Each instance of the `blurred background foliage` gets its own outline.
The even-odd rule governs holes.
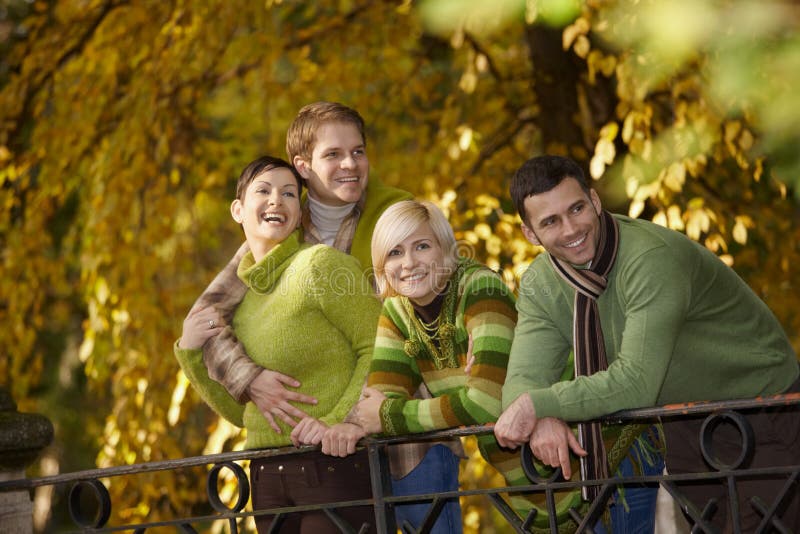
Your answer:
[[[9,389],[22,411],[45,413],[56,426],[56,441],[32,475],[175,458],[242,447],[240,431],[218,420],[188,387],[171,353],[188,307],[243,239],[227,212],[236,176],[245,163],[264,153],[284,155],[284,133],[299,107],[317,100],[337,100],[358,109],[368,123],[368,148],[374,177],[435,201],[445,209],[466,252],[502,272],[510,286],[538,251],[523,240],[507,192],[510,175],[526,158],[546,152],[574,156],[592,176],[607,208],[674,228],[705,244],[744,277],[780,318],[796,349],[800,348],[800,316],[796,306],[800,264],[800,92],[800,8],[790,0],[430,0],[426,1],[294,0],[1,0],[0,9],[0,229],[2,268],[0,287],[0,385]],[[112,481],[113,522],[163,519],[206,511],[201,470]],[[496,519],[480,499],[463,502],[467,532],[494,532]],[[498,482],[468,443],[472,459],[462,465],[464,487]],[[51,501],[64,497],[39,490],[37,528],[47,529]]]

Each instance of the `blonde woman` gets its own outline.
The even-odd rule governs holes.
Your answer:
[[[372,256],[378,290],[384,300],[364,399],[357,404],[356,419],[367,433],[406,434],[496,421],[501,409],[501,393],[517,315],[514,296],[497,274],[473,260],[459,256],[452,228],[436,206],[426,201],[401,201],[388,208],[377,222],[372,239]],[[394,495],[434,493],[458,490],[457,476],[444,481],[437,475],[444,467],[436,457],[438,446],[430,450],[423,462],[402,479],[393,479]],[[478,443],[483,456],[500,470],[510,482],[526,483],[517,455],[500,450],[492,434],[479,436]],[[461,532],[459,503],[454,499],[445,506],[433,532]],[[412,395],[423,382],[434,398],[414,399]],[[515,500],[518,510],[530,509],[528,502]],[[429,503],[418,504],[425,511]]]

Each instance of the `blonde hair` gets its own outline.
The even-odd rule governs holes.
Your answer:
[[[371,252],[376,285],[379,295],[383,299],[393,296],[398,293],[387,282],[384,268],[388,255],[391,250],[418,230],[421,225],[427,223],[430,227],[444,254],[444,268],[451,272],[455,271],[458,261],[458,249],[452,228],[439,208],[429,201],[406,200],[394,204],[385,210],[378,220],[373,232],[371,246]]]

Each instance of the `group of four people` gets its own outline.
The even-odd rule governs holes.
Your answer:
[[[213,410],[247,431],[247,448],[320,445],[320,450],[250,462],[254,510],[371,498],[367,457],[355,444],[369,433],[404,434],[497,421],[494,433],[478,437],[480,452],[513,485],[528,484],[515,449],[527,443],[543,464],[561,468],[568,478],[574,469],[569,452],[586,459],[589,478],[662,472],[665,446],[669,470],[701,470],[677,458],[695,458],[685,436],[673,448],[670,425],[666,425],[666,441],[660,425],[578,425],[579,442],[568,423],[588,420],[617,410],[687,400],[748,397],[797,390],[798,367],[792,348],[773,315],[734,273],[710,253],[675,232],[605,212],[577,165],[565,158],[546,156],[531,159],[513,177],[511,193],[523,222],[523,235],[546,250],[523,276],[517,300],[497,274],[469,258],[460,257],[451,227],[437,207],[370,179],[363,120],[356,111],[337,103],[319,102],[302,108],[287,132],[288,161],[265,156],[246,166],[239,179],[230,214],[243,228],[247,241],[189,311],[174,353],[190,381]],[[456,491],[461,442],[445,439],[390,447],[393,492],[397,495]],[[595,531],[652,532],[656,490],[631,486],[617,492]],[[291,513],[281,526],[288,532],[338,532],[325,512]],[[537,508],[536,529],[548,529],[541,496],[510,494],[511,505],[522,516]],[[461,532],[459,501],[449,500],[436,523],[435,532]],[[574,528],[566,508],[586,506],[579,492],[559,492],[558,520],[565,531]],[[784,463],[799,463],[792,444],[800,435],[796,413],[782,415],[796,432],[770,447],[783,447]],[[374,524],[372,507],[358,506],[336,510],[350,525]],[[411,503],[396,506],[397,520],[419,526],[429,506]],[[259,531],[269,531],[273,515],[256,515]],[[798,520],[794,501],[783,515],[789,525]],[[765,431],[785,422],[764,419]],[[701,509],[708,494],[701,489],[697,501]],[[763,451],[774,465],[776,452]]]

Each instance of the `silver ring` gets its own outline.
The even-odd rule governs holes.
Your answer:
[[[209,328],[212,329],[217,325],[213,319],[208,321],[209,323]]]

